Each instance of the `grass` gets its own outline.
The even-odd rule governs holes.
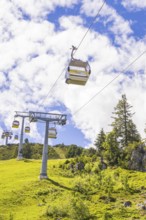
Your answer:
[[[49,179],[40,181],[38,178],[41,165],[41,160],[28,160],[18,161],[14,159],[12,160],[0,161],[0,172],[1,176],[0,181],[0,220],[56,220],[60,219],[67,220],[71,219],[74,220],[109,219],[120,220],[127,219],[132,220],[137,219],[146,220],[146,211],[139,208],[138,204],[146,202],[146,173],[124,170],[120,168],[110,169],[105,170],[98,174],[89,174],[79,173],[75,175],[68,170],[63,170],[58,166],[66,160],[63,159],[59,160],[48,160],[48,173]],[[126,201],[132,201],[132,206],[125,208],[123,204]]]

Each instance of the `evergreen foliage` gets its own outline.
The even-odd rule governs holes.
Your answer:
[[[118,161],[120,157],[120,153],[119,142],[118,143],[116,133],[113,129],[113,131],[108,134],[107,134],[105,142],[103,143],[104,151],[102,156],[104,157],[102,158],[105,158],[109,165],[114,165],[118,164]]]
[[[127,100],[126,95],[122,95],[122,99],[120,100],[119,101],[117,105],[114,109],[115,110],[113,113],[114,117],[113,115],[112,117],[114,120],[112,124],[110,125],[112,126],[121,145],[121,147],[125,147],[130,143],[137,141],[138,143],[141,139],[140,136],[136,128],[136,125],[133,123],[132,118],[133,114],[131,111],[132,106],[127,102]]]
[[[102,128],[95,141],[95,145],[98,151],[98,154],[101,158],[101,160],[105,160],[110,166],[119,165],[123,167],[128,168],[129,166],[129,161],[133,151],[131,151],[135,148],[130,146],[140,145],[141,138],[138,132],[135,124],[133,123],[132,118],[133,114],[131,111],[132,106],[128,103],[126,96],[127,95],[122,95],[122,96],[114,110],[112,118],[114,119],[111,125],[112,127],[112,131],[106,134]]]
[[[103,149],[104,151],[103,143],[105,142],[106,136],[104,132],[103,128],[102,128],[95,141],[94,146],[95,144],[97,151],[98,149],[99,154],[102,154]]]
[[[70,146],[67,151],[66,156],[66,158],[71,158],[76,157],[81,155],[83,151],[83,148],[81,147],[76,146],[78,145],[70,145]]]

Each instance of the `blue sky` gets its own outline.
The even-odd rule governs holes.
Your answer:
[[[107,0],[104,5],[99,15],[95,20],[99,8],[103,5],[103,0],[53,0],[49,1],[45,0],[0,0],[0,49],[0,98],[1,102],[0,113],[0,133],[5,129],[10,130],[15,111],[39,111],[64,113],[68,115],[68,121],[66,126],[61,127],[57,127],[59,137],[55,140],[50,140],[51,145],[60,143],[69,144],[75,144],[85,147],[93,146],[96,136],[102,128],[108,133],[111,129],[110,124],[113,110],[121,96],[125,93],[129,102],[133,107],[135,114],[133,118],[138,130],[144,139],[145,135],[144,131],[146,120],[145,114],[146,110],[146,104],[145,100],[146,94],[146,53],[142,56],[132,65],[127,69],[128,65],[146,50],[146,1],[140,0]],[[65,70],[70,59],[71,47],[73,45],[79,48],[74,56],[83,60],[89,60],[92,72],[86,86],[65,85]],[[26,135],[30,141],[43,143],[44,135],[44,125],[37,123],[30,123],[31,131],[30,136]],[[85,104],[106,85],[117,76],[120,75],[116,79],[87,105],[79,110]],[[19,134],[20,130],[13,130],[14,134]],[[58,79],[53,89],[50,91],[56,79]],[[88,32],[88,27],[94,22]],[[0,140],[0,144],[3,144],[3,140]],[[29,125],[28,120],[25,125]]]

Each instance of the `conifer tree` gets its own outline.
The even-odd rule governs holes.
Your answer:
[[[100,155],[103,150],[103,143],[105,142],[106,136],[104,132],[103,128],[102,128],[99,134],[98,134],[94,144],[96,147],[99,153],[100,153]]]
[[[115,131],[114,130],[112,131],[106,135],[106,139],[104,143],[103,144],[104,149],[103,156],[105,158],[109,165],[117,165],[118,163],[119,157],[120,159],[120,154],[119,143],[117,139]]]
[[[119,141],[121,145],[121,147],[125,147],[126,146],[130,143],[134,142],[135,141],[140,141],[141,139],[139,134],[136,128],[136,125],[133,123],[132,118],[133,114],[131,111],[132,106],[127,102],[127,99],[125,94],[123,95],[121,101],[120,99],[117,105],[114,109],[115,110],[113,113],[114,116],[112,117],[114,120],[112,124],[111,125],[116,134],[117,138]]]

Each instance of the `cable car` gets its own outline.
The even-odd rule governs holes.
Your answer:
[[[9,137],[10,135],[10,133],[9,132],[5,132],[5,137]]]
[[[3,133],[1,136],[1,139],[4,139],[5,137],[5,135]]]
[[[12,124],[12,128],[19,128],[19,121],[15,120],[14,120]]]
[[[90,76],[91,70],[89,63],[87,61],[85,62],[81,60],[75,59],[73,56],[75,50],[77,50],[77,48],[73,46],[72,45],[71,61],[70,60],[66,75],[66,83],[69,84],[81,85],[85,85],[88,80],[89,76]]]
[[[25,128],[25,133],[30,133],[30,128],[31,127],[27,126]]]
[[[57,138],[57,133],[56,128],[49,128],[48,133],[48,138]]]
[[[18,135],[15,135],[14,138],[14,140],[18,140]]]

